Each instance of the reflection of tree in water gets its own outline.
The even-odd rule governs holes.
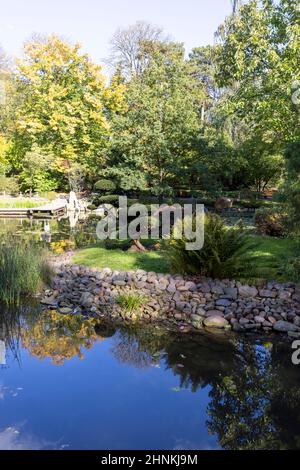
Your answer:
[[[121,362],[140,368],[148,367],[157,361],[159,351],[161,351],[166,344],[167,336],[163,330],[156,328],[146,326],[142,328],[120,328],[118,334],[115,338],[115,341],[111,349],[111,351],[116,358]]]
[[[96,232],[96,227],[99,219],[92,215],[86,218],[79,219],[74,228],[70,230],[70,223],[69,219],[62,219],[57,222],[58,227],[56,233],[54,233],[52,238],[54,243],[57,243],[61,240],[69,240],[69,243],[72,243],[75,247],[79,248],[93,244],[97,241]]]
[[[208,408],[209,419],[207,424],[210,431],[217,434],[221,445],[227,449],[267,449],[300,448],[300,395],[298,388],[297,372],[290,362],[282,363],[284,357],[289,361],[292,353],[288,350],[282,351],[283,346],[276,344],[269,350],[241,340],[238,344],[238,350],[242,351],[244,359],[235,358],[235,366],[232,373],[223,376],[214,383],[210,393],[211,401]],[[286,379],[287,374],[290,378],[289,385]]]
[[[174,333],[159,332],[149,328],[144,329],[126,330],[119,332],[113,352],[120,361],[139,367],[147,367],[160,358],[162,363],[179,378],[181,387],[189,388],[193,391],[209,386],[210,390],[209,395],[211,400],[207,410],[208,415],[207,426],[210,433],[217,434],[220,443],[224,449],[263,449],[300,448],[300,398],[298,369],[291,364],[291,346],[278,343],[269,343],[262,346],[244,338],[211,337],[206,335],[178,335]]]
[[[180,377],[181,385],[186,387],[190,386],[194,391],[199,387],[208,385],[212,388],[209,393],[211,400],[207,410],[209,418],[207,422],[208,430],[218,435],[219,441],[224,449],[263,449],[300,448],[300,399],[298,370],[291,363],[291,351],[288,345],[277,343],[260,346],[245,339],[241,339],[221,344],[213,341],[208,346],[207,339],[203,338],[180,345],[180,349],[186,355],[185,367],[180,369],[175,365],[179,358],[175,348],[181,343],[173,344],[168,349],[167,364]]]
[[[84,357],[81,349],[90,349],[96,341],[101,339],[96,334],[94,328],[94,320],[83,320],[80,316],[70,315],[63,315],[53,311],[48,311],[41,314],[38,319],[32,322],[28,321],[23,327],[21,333],[22,344],[37,358],[51,358],[52,362],[57,365],[63,364],[65,360],[70,359],[75,356],[81,359]]]
[[[209,335],[204,335],[196,334],[187,336],[177,335],[173,334],[172,341],[169,342],[167,349],[166,364],[167,368],[171,369],[175,375],[179,375],[180,383],[181,388],[190,388],[194,392],[201,388],[211,384],[221,376],[234,369],[233,361],[235,352],[234,344],[223,336],[212,337]],[[185,367],[178,367],[179,364]]]
[[[6,356],[9,350],[13,357],[19,361],[19,351],[20,335],[21,325],[20,314],[17,307],[9,307],[5,305],[1,305],[0,326],[0,334],[1,348],[0,363],[1,367],[6,365]]]
[[[74,356],[83,358],[83,348],[91,348],[95,341],[114,336],[112,352],[119,361],[138,367],[147,367],[159,362],[179,378],[181,387],[188,388],[195,392],[200,388],[209,387],[210,402],[207,411],[208,415],[207,426],[210,432],[216,434],[221,445],[226,449],[263,449],[300,448],[300,407],[299,368],[292,365],[290,344],[275,343],[262,346],[242,337],[214,337],[199,334],[183,335],[150,326],[136,327],[117,327],[105,321],[84,320],[79,316],[62,315],[52,311],[33,315],[25,314],[21,317],[15,309],[10,315],[1,316],[0,330],[7,346],[17,353],[19,337],[27,349],[38,358],[51,358],[53,363],[60,364]]]

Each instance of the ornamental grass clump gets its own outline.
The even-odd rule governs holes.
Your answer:
[[[37,246],[23,240],[7,239],[0,244],[0,301],[8,304],[19,303],[21,297],[33,295],[36,293],[43,283],[49,283],[51,275],[51,270],[46,261],[44,250]]]
[[[239,275],[242,268],[240,261],[241,257],[247,251],[246,240],[243,228],[240,224],[229,228],[219,216],[209,213],[204,216],[204,244],[201,250],[186,250],[186,243],[190,241],[184,236],[180,239],[176,239],[172,237],[165,243],[166,254],[171,265],[172,271],[180,273],[191,274],[198,274],[205,276],[216,278],[231,278]],[[194,216],[190,221],[193,230],[195,232],[196,224]]]
[[[130,314],[139,311],[142,306],[145,302],[145,297],[138,293],[134,292],[131,292],[127,293],[123,293],[118,295],[116,299],[117,304],[121,307],[123,311]]]

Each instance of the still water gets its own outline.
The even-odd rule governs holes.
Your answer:
[[[54,312],[42,313],[34,306],[30,305],[8,312],[1,308],[0,320],[0,449],[208,449],[273,449],[300,448],[300,366],[291,365],[291,346],[285,343],[256,341],[239,336],[185,335],[147,326],[132,328],[84,319],[78,316],[63,316]]]

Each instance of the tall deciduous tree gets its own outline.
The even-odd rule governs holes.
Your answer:
[[[14,138],[15,145],[12,154],[12,159],[16,168],[20,171],[23,167],[23,157],[35,144],[46,153],[55,155],[55,160],[52,164],[52,170],[62,174],[69,168],[71,163],[81,164],[87,174],[94,174],[97,170],[102,161],[103,151],[107,146],[110,135],[110,129],[107,114],[110,107],[118,106],[118,89],[108,90],[100,67],[92,63],[88,56],[81,53],[79,44],[72,45],[53,35],[45,38],[35,38],[25,45],[25,59],[18,61],[18,73],[17,77],[18,91],[22,99],[17,111],[16,124],[16,130]]]
[[[184,58],[184,51],[181,45],[173,44],[150,43],[148,52],[149,62],[144,72],[129,83],[126,94],[127,106],[126,112],[116,116],[113,121],[113,137],[110,154],[110,166],[105,172],[116,177],[119,181],[120,186],[125,189],[138,188],[143,188],[148,185],[155,191],[164,191],[171,181],[178,180],[177,176],[180,172],[189,167],[190,161],[195,152],[193,148],[193,140],[200,129],[200,116],[201,104],[204,98],[204,92],[198,81],[193,75],[191,66]]]
[[[287,143],[297,140],[299,133],[299,111],[292,100],[292,90],[294,82],[299,78],[300,62],[299,50],[300,46],[299,2],[295,0],[251,0],[239,8],[237,14],[229,17],[219,30],[218,78],[220,87],[232,87],[231,102],[231,109],[254,128],[264,132],[264,139],[272,144],[276,142],[279,147],[284,148]]]
[[[111,40],[111,54],[108,63],[115,69],[121,70],[122,74],[128,79],[141,74],[145,68],[147,62],[144,54],[143,47],[144,43],[151,42],[160,42],[168,40],[161,28],[142,21],[137,21],[136,23],[124,29],[119,28],[114,34]]]

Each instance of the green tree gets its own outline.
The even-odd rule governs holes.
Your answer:
[[[193,141],[200,128],[200,114],[201,104],[204,98],[203,88],[193,75],[190,63],[184,60],[184,50],[180,44],[150,43],[144,45],[145,52],[148,56],[148,65],[143,74],[132,80],[127,86],[126,94],[127,110],[113,118],[112,124],[113,130],[113,137],[110,151],[109,168],[103,173],[116,177],[119,181],[119,186],[124,189],[143,189],[148,186],[163,191],[170,185],[174,183],[178,169],[188,168],[192,157],[195,153],[193,146]]]
[[[52,170],[67,176],[70,165],[74,162],[83,166],[86,174],[93,175],[102,161],[104,151],[107,146],[110,135],[110,128],[107,116],[108,108],[113,107],[114,101],[113,97],[118,95],[118,90],[109,90],[106,86],[100,67],[92,63],[87,55],[80,53],[80,45],[69,45],[57,36],[53,35],[45,38],[35,38],[25,45],[25,58],[18,61],[18,72],[17,76],[18,92],[21,99],[16,118],[16,129],[14,137],[14,148],[11,156],[16,171],[22,172],[24,156],[35,144],[46,153],[56,155]]]
[[[218,34],[219,39],[217,64],[218,66],[217,75],[219,86],[224,87],[231,87],[230,110],[248,123],[253,129],[263,133],[271,144],[276,143],[278,149],[284,149],[287,143],[295,141],[299,136],[299,110],[292,100],[292,90],[294,82],[299,78],[300,62],[299,56],[300,38],[299,5],[298,0],[264,0],[260,1],[252,0],[240,6],[236,15],[231,15],[219,29]]]
[[[40,191],[49,191],[55,188],[57,183],[51,176],[51,172],[46,170],[53,164],[54,160],[54,156],[40,148],[34,143],[30,151],[26,152],[26,153],[23,159],[23,170],[20,176],[21,179],[25,188],[29,188],[31,194],[33,190]]]

